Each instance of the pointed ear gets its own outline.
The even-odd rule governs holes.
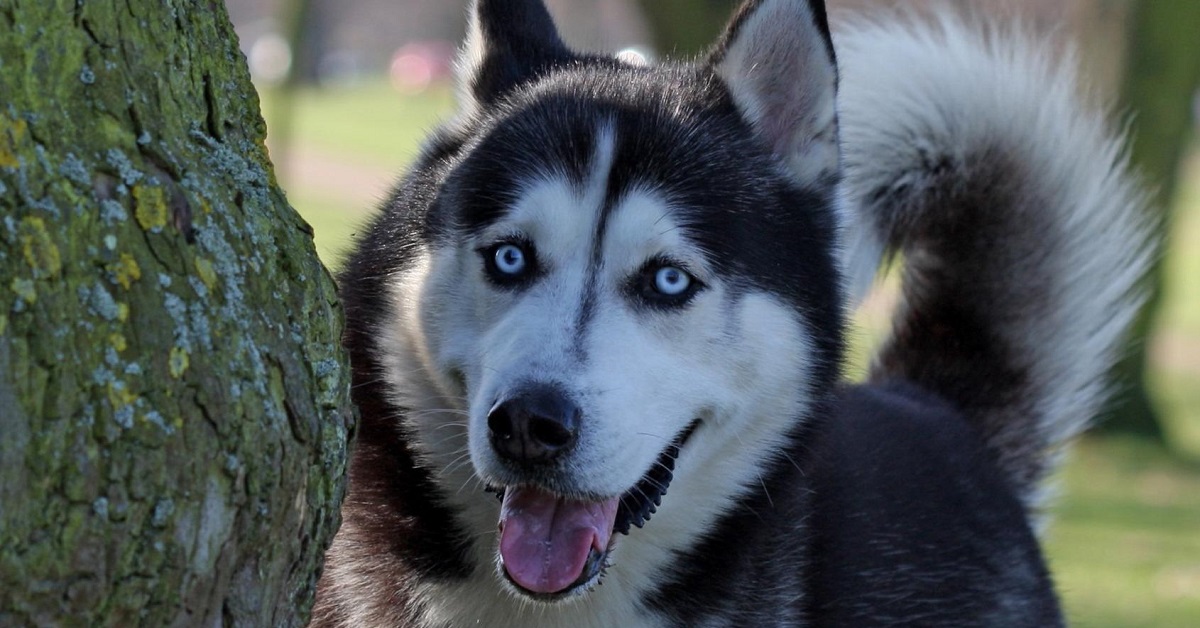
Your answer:
[[[741,112],[771,149],[784,159],[798,180],[808,181],[837,171],[838,157],[836,104],[837,73],[834,49],[822,0],[751,0],[741,7],[709,58],[710,65],[726,84]]]
[[[541,0],[474,0],[470,8],[468,31],[457,65],[460,105],[463,112],[472,113],[482,105],[493,103],[511,89],[556,65],[571,61],[575,57],[563,43],[549,13]]]

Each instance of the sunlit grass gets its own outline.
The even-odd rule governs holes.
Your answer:
[[[1073,452],[1073,458],[1065,470],[1063,494],[1055,511],[1056,518],[1047,535],[1047,553],[1072,625],[1088,627],[1192,627],[1200,625],[1200,473],[1200,466],[1168,456],[1159,448],[1135,441],[1087,439]]]
[[[271,124],[287,114],[291,139],[340,155],[397,172],[416,156],[421,139],[438,123],[452,117],[454,110],[452,91],[447,85],[438,85],[417,96],[399,94],[386,80],[376,79],[336,88],[305,87],[296,91],[290,108],[285,108],[278,90],[267,90],[262,95],[263,112]]]
[[[332,89],[308,87],[294,91],[289,105],[278,90],[266,90],[261,94],[263,112],[268,121],[268,142],[279,177],[286,189],[291,203],[314,228],[316,248],[323,261],[336,271],[355,235],[386,195],[389,186],[415,157],[425,134],[452,115],[453,107],[450,86],[438,85],[418,97],[401,95],[386,80],[378,79]],[[299,164],[316,153],[326,162],[340,166],[334,171],[323,171],[319,164]]]

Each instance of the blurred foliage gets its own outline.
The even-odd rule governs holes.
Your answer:
[[[1121,99],[1126,109],[1134,113],[1132,159],[1156,190],[1156,205],[1164,232],[1171,224],[1181,159],[1193,133],[1193,108],[1200,80],[1200,3],[1193,0],[1140,0],[1134,5],[1129,22],[1129,42]],[[1103,430],[1139,435],[1160,443],[1165,442],[1165,433],[1147,386],[1147,342],[1157,318],[1163,289],[1162,265],[1158,263],[1147,280],[1151,296],[1137,324],[1124,359],[1116,370],[1121,388],[1104,413],[1108,418],[1102,425]]]
[[[694,56],[708,49],[718,36],[733,10],[740,4],[740,0],[639,0],[639,4],[649,24],[656,50],[665,56],[683,58]]]

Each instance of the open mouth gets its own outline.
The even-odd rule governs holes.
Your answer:
[[[536,487],[509,487],[498,490],[502,499],[500,522],[500,556],[505,577],[515,586],[533,598],[550,601],[562,598],[597,581],[606,567],[614,533],[628,534],[631,526],[642,527],[656,511],[672,479],[675,463],[681,449],[699,425],[695,420],[669,445],[661,452],[656,462],[634,487],[622,495],[598,501],[586,501],[570,499]]]

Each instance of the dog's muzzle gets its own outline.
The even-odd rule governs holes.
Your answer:
[[[627,534],[631,526],[641,527],[657,509],[668,486],[680,448],[698,425],[696,420],[666,447],[647,474],[625,494],[605,498],[581,499],[556,493],[537,481],[492,488],[502,499],[499,527],[499,549],[503,575],[520,590],[534,598],[552,601],[597,582],[607,562],[614,533]],[[521,475],[521,469],[533,477],[553,475],[556,464],[576,445],[583,412],[559,387],[551,384],[535,383],[522,386],[517,392],[495,404],[487,416],[490,444],[497,456]]]

